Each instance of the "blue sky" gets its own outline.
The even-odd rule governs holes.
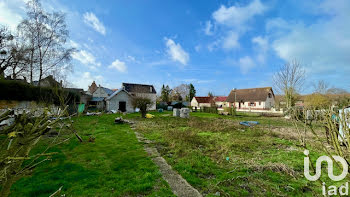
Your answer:
[[[281,65],[290,60],[297,59],[305,66],[307,77],[304,93],[312,91],[312,84],[318,80],[324,80],[332,86],[350,90],[350,53],[350,1],[342,0],[304,1],[300,0],[279,1],[275,0],[223,1],[201,1],[127,0],[111,1],[73,0],[46,0],[42,2],[45,9],[65,12],[70,33],[69,44],[80,50],[73,55],[74,72],[67,77],[76,87],[86,88],[94,80],[99,84],[111,88],[119,88],[122,82],[145,83],[154,84],[158,91],[162,84],[167,84],[173,87],[182,83],[193,83],[197,90],[197,95],[205,95],[210,91],[217,95],[228,95],[231,89],[267,86],[273,86],[272,76]],[[14,28],[24,15],[25,0],[0,0],[0,23]]]

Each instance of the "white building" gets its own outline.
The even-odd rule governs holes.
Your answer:
[[[118,111],[131,113],[134,112],[134,108],[132,105],[132,95],[129,93],[123,88],[115,92],[104,100],[106,100],[106,110],[109,111],[113,110]]]
[[[123,82],[122,86],[131,96],[135,97],[139,97],[148,98],[150,99],[152,103],[149,107],[148,110],[156,110],[156,91],[153,85],[140,84],[124,83]]]
[[[211,107],[214,103],[213,97],[193,97],[193,99],[191,101],[191,106],[193,110],[199,110],[204,107]]]
[[[257,88],[241,89],[236,89],[232,90],[226,100],[229,104],[229,107],[235,107],[237,111],[245,111],[250,110],[248,111],[261,110],[270,110],[274,107],[275,101],[275,96],[273,91],[271,87],[265,87],[261,88]]]
[[[96,108],[100,110],[104,110],[105,108],[105,98],[106,98],[114,93],[114,91],[108,88],[107,88],[100,86],[96,88],[96,89],[92,94],[92,98],[89,103],[90,106],[96,106]]]

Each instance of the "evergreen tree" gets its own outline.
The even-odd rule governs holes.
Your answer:
[[[189,100],[190,102],[193,98],[194,97],[196,96],[196,92],[195,88],[192,83],[188,86],[190,86],[189,95],[190,99]]]
[[[169,102],[169,97],[171,90],[167,84],[166,88],[163,83],[163,85],[161,91],[161,100],[165,102]]]

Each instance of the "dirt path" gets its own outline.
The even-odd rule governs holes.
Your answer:
[[[135,134],[139,142],[143,143],[144,144],[144,148],[145,150],[152,159],[155,164],[159,166],[160,171],[162,174],[163,179],[167,181],[171,188],[174,194],[180,197],[201,197],[202,195],[194,188],[174,170],[173,170],[171,166],[167,164],[166,160],[162,157],[160,155],[156,148],[155,148],[150,145],[152,142],[144,137],[142,134],[135,131]]]

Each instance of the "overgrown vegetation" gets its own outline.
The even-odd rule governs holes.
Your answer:
[[[132,104],[134,108],[138,108],[140,111],[142,119],[143,118],[145,118],[150,105],[152,104],[151,99],[144,97],[135,97],[133,98],[132,99]]]
[[[73,137],[54,147],[49,149],[48,152],[57,152],[52,157],[52,161],[47,161],[46,165],[38,165],[33,173],[17,181],[11,189],[11,196],[48,196],[60,188],[62,188],[60,195],[71,196],[173,196],[172,192],[167,184],[162,178],[157,166],[153,163],[144,150],[142,144],[138,143],[135,135],[127,124],[114,124],[115,115],[94,116],[83,116],[78,119],[74,118],[74,127],[82,138],[84,143],[80,143],[77,138]],[[32,154],[36,154],[46,147],[49,142],[50,138],[44,137]],[[62,141],[71,135],[69,130],[63,130],[58,140]],[[133,116],[139,116],[136,112]]]
[[[312,196],[321,194],[321,188],[316,182],[310,182],[303,177],[303,152],[304,148],[300,146],[299,135],[295,130],[291,121],[276,117],[248,116],[244,114],[237,114],[237,116],[222,116],[215,114],[197,112],[191,114],[191,119],[182,119],[169,116],[165,113],[156,115],[155,119],[142,121],[137,124],[137,129],[143,133],[146,137],[156,142],[156,146],[163,156],[187,181],[204,195],[213,196],[219,192],[221,196],[298,196],[303,195]],[[260,125],[250,128],[239,125],[239,121],[252,120],[259,121]],[[320,146],[311,144],[310,148],[315,156],[322,154]],[[317,138],[308,132],[305,139],[313,141]],[[316,129],[321,137],[325,139],[325,134],[322,130]]]

